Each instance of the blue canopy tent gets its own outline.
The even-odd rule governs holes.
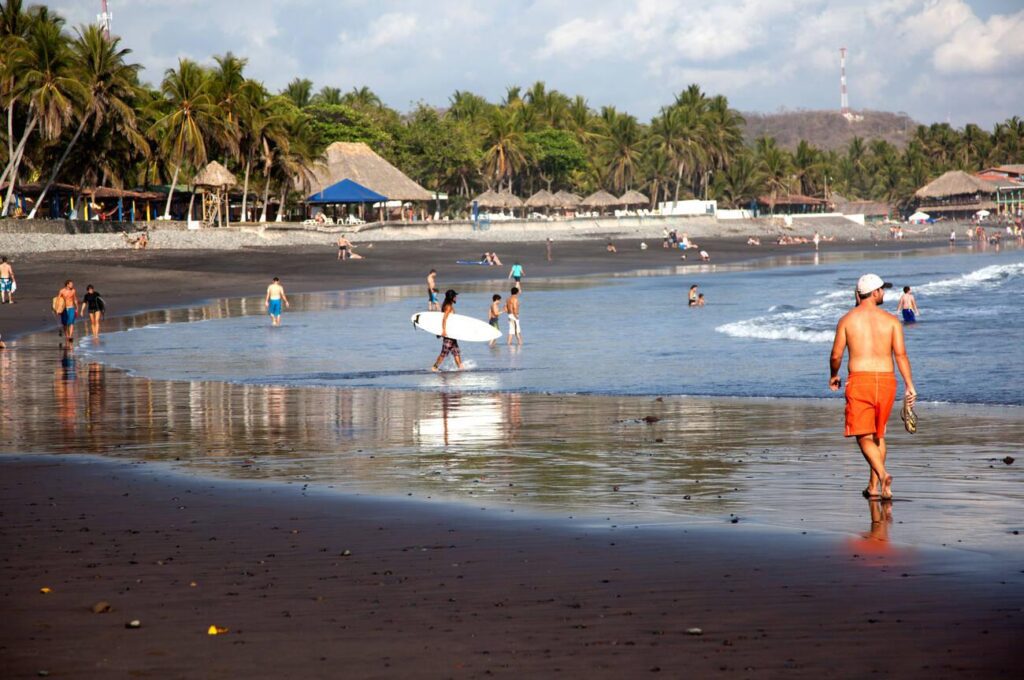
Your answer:
[[[345,179],[308,197],[307,204],[344,204],[381,203],[386,202],[388,198],[365,187],[350,179]]]

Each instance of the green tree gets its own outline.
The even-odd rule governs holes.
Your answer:
[[[313,84],[311,80],[302,78],[295,78],[284,89],[281,94],[290,99],[297,108],[302,109],[308,106],[312,103],[312,94]]]
[[[74,60],[73,71],[75,76],[86,89],[86,96],[78,110],[79,125],[59,160],[54,165],[48,180],[29,215],[29,219],[34,218],[66,160],[85,129],[91,123],[94,135],[105,125],[111,125],[137,149],[148,151],[146,140],[138,131],[133,103],[137,88],[138,65],[125,63],[131,50],[119,48],[120,38],[107,39],[100,26],[92,25],[80,28],[71,49]]]
[[[552,190],[552,184],[565,185],[570,174],[584,167],[587,162],[585,150],[572,133],[565,130],[547,128],[540,131],[525,133],[525,140],[530,149],[530,156],[541,178],[547,185],[548,190]]]
[[[379,150],[390,147],[393,141],[391,135],[386,131],[366,113],[347,105],[314,104],[307,107],[304,112],[309,118],[310,129],[319,148],[324,148],[333,142],[364,142]]]

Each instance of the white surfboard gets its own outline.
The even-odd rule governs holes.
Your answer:
[[[471,342],[488,342],[501,336],[501,332],[486,322],[467,316],[452,313],[448,318],[446,325],[447,336],[456,340]],[[441,335],[443,313],[434,311],[414,313],[411,318],[413,325],[417,328],[436,335]]]

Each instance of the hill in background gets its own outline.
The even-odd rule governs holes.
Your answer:
[[[745,139],[751,144],[762,135],[775,137],[779,146],[793,150],[802,139],[822,149],[828,150],[845,148],[855,135],[866,140],[883,139],[901,148],[913,133],[918,123],[905,114],[867,110],[854,112],[864,120],[849,122],[836,110],[816,111],[796,110],[771,113],[742,113],[746,120]]]

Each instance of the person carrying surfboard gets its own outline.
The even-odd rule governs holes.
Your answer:
[[[453,338],[447,337],[447,321],[450,315],[454,314],[454,309],[458,293],[450,288],[445,294],[445,298],[441,306],[441,310],[443,314],[441,331],[442,333],[442,347],[440,353],[432,367],[432,371],[437,372],[440,365],[450,353],[458,369],[462,370],[461,354],[458,341]]]

